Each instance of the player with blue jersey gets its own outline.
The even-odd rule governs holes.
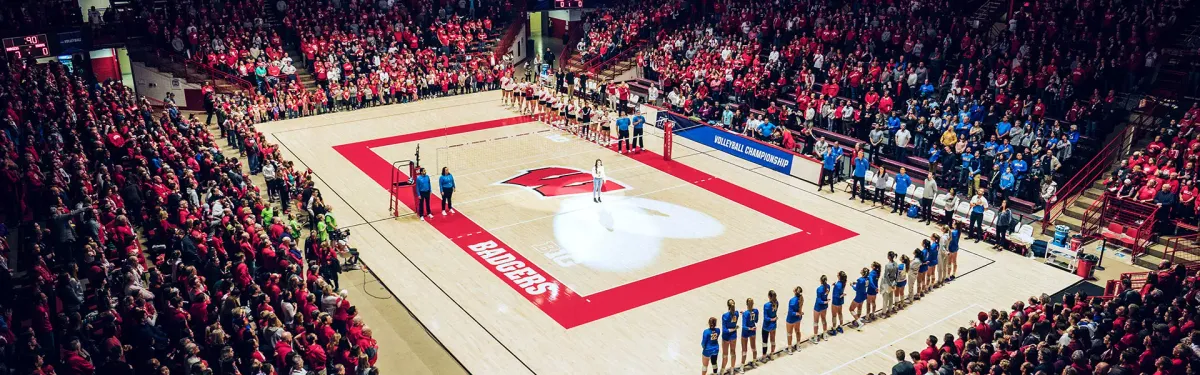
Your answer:
[[[804,299],[802,294],[803,289],[798,286],[794,290],[794,296],[789,301],[786,319],[786,325],[788,340],[788,351],[794,351],[798,350],[799,344],[802,340],[800,330],[800,323],[803,317],[802,307]]]
[[[925,249],[926,253],[926,259],[929,263],[929,271],[926,275],[926,292],[933,289],[938,282],[936,275],[938,268],[939,258],[940,236],[935,233],[927,240],[928,245]]]
[[[775,352],[775,335],[777,323],[777,313],[779,304],[775,290],[769,290],[768,295],[769,302],[765,303],[762,310],[763,318],[762,347],[764,360],[770,360],[769,354],[773,355]],[[768,352],[768,340],[770,347]]]
[[[860,328],[863,309],[863,304],[866,300],[867,294],[866,296],[868,282],[867,275],[869,271],[867,268],[862,268],[860,272],[860,277],[851,283],[851,287],[854,292],[854,297],[850,306],[850,309],[853,319],[850,325],[855,328]]]
[[[702,348],[702,357],[703,369],[700,375],[706,375],[710,362],[713,366],[716,374],[716,360],[720,345],[720,331],[717,327],[717,321],[715,317],[710,317],[708,321],[709,328],[703,331],[701,344]]]
[[[815,317],[813,321],[814,343],[818,343],[822,338],[825,332],[828,332],[827,316],[826,312],[829,306],[829,294],[831,288],[827,281],[827,277],[823,274],[820,278],[820,284],[816,291],[817,296],[814,306]],[[820,323],[820,330],[818,330],[818,323]]]
[[[877,309],[876,302],[877,296],[879,292],[880,278],[881,277],[882,265],[877,262],[873,262],[868,277],[866,309],[866,314],[862,320],[864,323],[873,320]]]
[[[831,318],[833,329],[832,336],[844,332],[841,326],[844,324],[843,311],[848,275],[843,271],[839,271],[837,279],[832,288]]]
[[[721,366],[720,373],[724,373],[727,367],[731,369],[735,366],[736,356],[736,351],[738,321],[740,317],[733,299],[729,299],[727,302],[728,311],[722,315],[722,321]]]
[[[747,359],[747,352],[748,348],[754,358],[752,363],[757,363],[758,359],[758,355],[756,338],[757,334],[757,326],[759,319],[759,311],[755,306],[752,298],[747,298],[746,303],[747,309],[742,312],[742,319],[741,342],[742,349],[741,356],[741,364],[742,370],[744,373]]]
[[[947,259],[947,266],[949,274],[949,280],[953,280],[956,278],[957,270],[957,259],[961,234],[961,231],[956,227],[950,231],[950,240],[947,249],[948,254]]]

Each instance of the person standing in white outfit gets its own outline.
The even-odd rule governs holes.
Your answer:
[[[606,177],[602,160],[596,159],[592,173],[593,181],[593,200],[597,203],[601,202],[601,196],[600,196]]]

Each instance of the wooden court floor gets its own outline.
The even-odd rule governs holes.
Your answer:
[[[772,288],[785,303],[793,286],[804,287],[808,314],[819,275],[852,274],[891,251],[910,253],[934,228],[851,200],[843,193],[817,193],[814,186],[676,136],[673,161],[662,161],[662,137],[649,130],[644,154],[624,155],[568,135],[545,131],[550,126],[523,118],[501,105],[499,93],[481,93],[263,124],[259,129],[281,145],[285,157],[316,173],[317,185],[343,227],[352,227],[352,243],[381,281],[412,312],[380,313],[383,319],[416,319],[470,372],[481,374],[683,373],[700,371],[700,334],[708,317],[724,313],[724,300],[735,299],[740,309],[749,296],[760,308]],[[1044,293],[1055,293],[1080,279],[1011,253],[999,253],[968,241],[959,257],[959,278],[899,314],[751,370],[757,374],[832,373],[859,374],[890,369],[895,349],[919,350],[928,334],[939,336],[971,321],[976,313]],[[422,164],[434,175],[438,166],[450,166],[458,184],[453,201],[462,214],[420,222],[409,209],[394,219],[387,209],[390,161],[412,159],[419,144]],[[599,204],[567,183],[555,191],[528,181],[530,174],[547,173],[557,178],[587,171],[597,158],[603,160],[613,185],[605,184],[605,203]],[[415,373],[443,373],[436,360],[432,365],[411,370]],[[803,326],[806,337],[811,331],[807,316]]]

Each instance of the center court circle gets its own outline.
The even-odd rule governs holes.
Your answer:
[[[569,253],[576,263],[595,269],[612,272],[623,272],[641,269],[652,264],[661,252],[663,239],[694,239],[716,237],[725,231],[724,225],[709,215],[692,209],[671,203],[636,197],[614,198],[607,202],[596,203],[587,198],[577,197],[563,201],[553,223],[555,239],[561,248]]]

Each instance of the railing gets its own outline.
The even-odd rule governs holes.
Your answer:
[[[1154,205],[1153,208],[1139,227],[1137,231],[1137,236],[1134,241],[1134,248],[1133,255],[1136,256],[1145,253],[1147,245],[1152,237],[1157,221],[1158,214],[1156,213],[1162,208]]]
[[[603,56],[598,56],[585,63],[584,70],[594,74],[599,71],[601,71],[609,66],[621,61],[642,50],[642,48],[648,43],[644,40],[641,40],[613,57],[608,59],[603,59]]]
[[[1101,218],[1105,216],[1105,207],[1108,199],[1108,195],[1099,199],[1095,200],[1087,209],[1081,222],[1080,234],[1085,237],[1092,237],[1098,235],[1101,226],[1099,222]]]
[[[1200,233],[1187,236],[1178,236],[1171,239],[1167,249],[1167,253],[1165,258],[1175,264],[1183,264],[1190,269],[1195,268],[1200,268]]]
[[[1042,222],[1043,228],[1052,228],[1052,223],[1070,207],[1087,188],[1104,173],[1113,162],[1124,155],[1136,127],[1130,124],[1118,133],[1070,179],[1056,192],[1054,203],[1048,203],[1044,210]]]
[[[581,40],[584,33],[581,26],[579,27],[575,27],[570,30],[568,41],[565,45],[561,56],[558,61],[558,70],[565,70],[568,66],[571,60],[577,52],[577,48],[578,44]]]
[[[1124,273],[1117,279],[1107,281],[1103,296],[1097,297],[1106,300],[1111,300],[1127,289],[1122,286],[1121,280],[1128,279],[1132,282],[1128,289],[1139,290],[1145,285],[1149,272],[1146,272],[1138,272]]]
[[[131,59],[142,61],[150,65],[165,69],[167,62],[178,64],[182,66],[183,71],[169,71],[183,76],[190,81],[196,80],[201,81],[224,81],[228,84],[236,87],[241,90],[256,90],[256,85],[240,77],[191,60],[185,57],[169,52],[135,52],[130,50]]]
[[[508,26],[508,27],[502,36],[494,51],[493,55],[499,57],[506,55],[525,25],[525,20],[517,16]]]

